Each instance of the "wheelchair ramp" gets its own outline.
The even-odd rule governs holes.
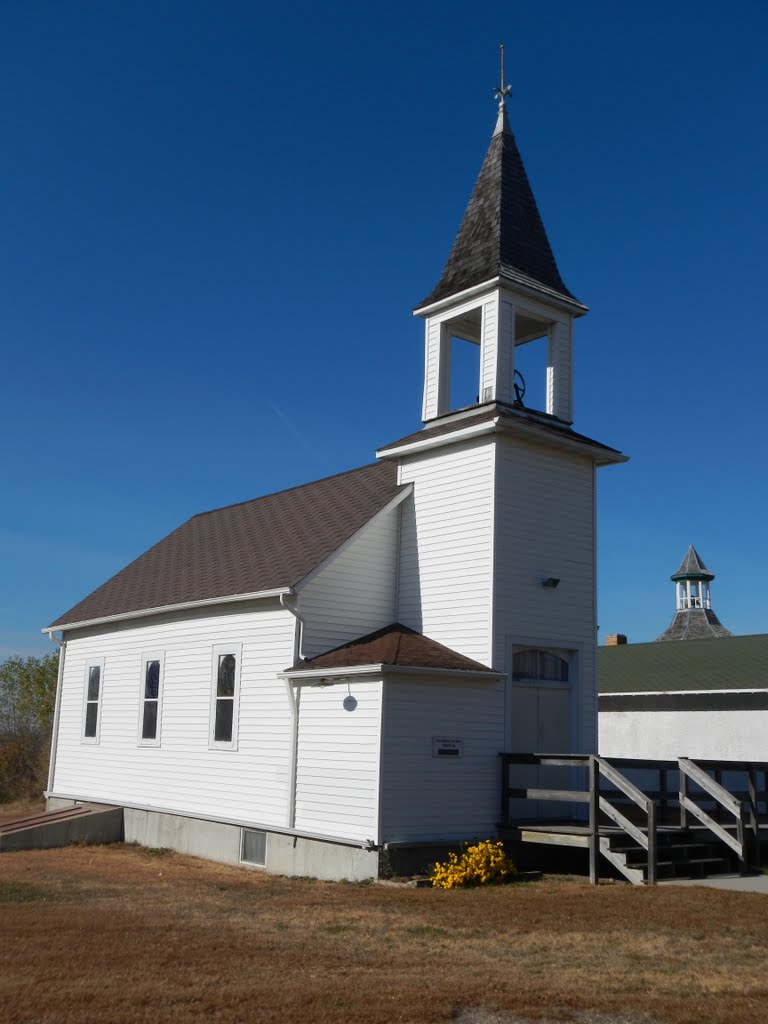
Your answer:
[[[74,843],[97,844],[118,842],[123,840],[123,808],[110,805],[83,803],[5,822],[0,825],[0,852],[19,850],[40,849],[65,846]]]

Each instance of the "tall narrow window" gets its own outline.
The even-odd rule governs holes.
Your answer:
[[[163,654],[143,655],[142,662],[139,737],[139,745],[156,746],[160,744],[161,707],[162,698]]]
[[[88,661],[86,665],[82,738],[83,742],[98,743],[100,731],[100,708],[102,691],[103,659]]]
[[[237,748],[237,728],[241,647],[237,646],[218,646],[214,648],[212,690],[211,726],[210,745],[218,747]]]

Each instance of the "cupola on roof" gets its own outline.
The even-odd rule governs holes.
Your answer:
[[[499,115],[492,139],[449,257],[437,286],[416,308],[422,308],[489,280],[500,277],[567,300],[571,303],[578,302],[563,283],[518,149],[510,126],[505,102],[510,90],[504,87],[502,71],[502,88],[495,90],[500,99]]]
[[[676,585],[676,612],[670,626],[658,637],[657,641],[714,639],[732,637],[732,633],[724,627],[712,609],[711,603],[710,582],[716,577],[708,569],[694,547],[691,544],[677,572],[670,577]]]

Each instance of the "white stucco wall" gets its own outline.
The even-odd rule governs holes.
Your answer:
[[[677,710],[673,711],[600,711],[599,716],[599,753],[604,756],[661,759],[674,759],[681,756],[694,758],[728,760],[768,760],[768,710]]]

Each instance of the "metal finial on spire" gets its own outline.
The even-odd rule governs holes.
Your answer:
[[[494,88],[494,93],[498,99],[500,112],[504,109],[507,98],[511,96],[513,87],[509,84],[505,86],[504,81],[504,44],[500,44],[500,62],[501,66],[500,75],[500,84]]]

